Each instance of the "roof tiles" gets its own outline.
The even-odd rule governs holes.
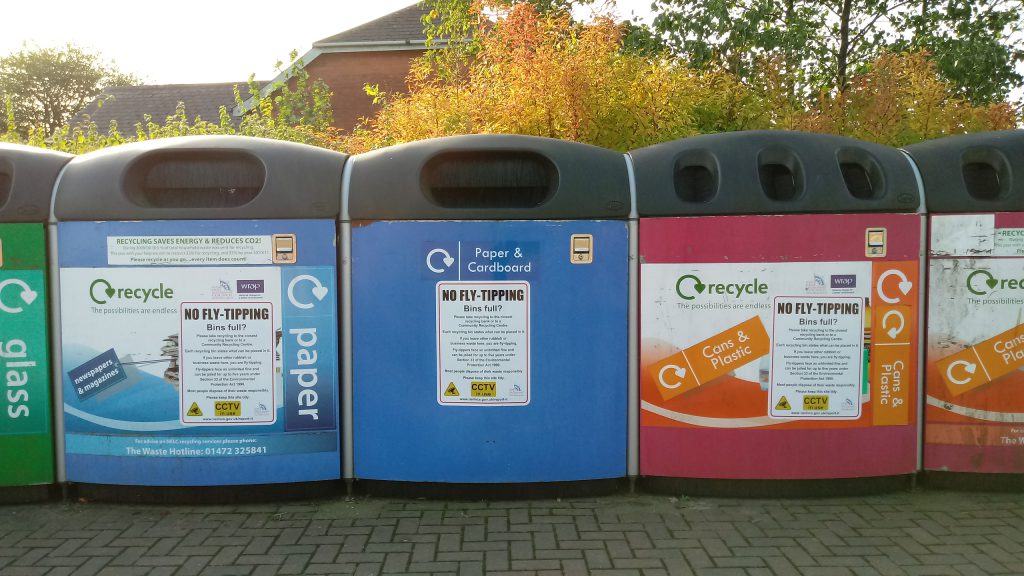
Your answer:
[[[107,88],[72,119],[71,126],[81,126],[85,121],[85,115],[89,115],[101,131],[106,131],[112,120],[116,120],[121,133],[134,132],[135,123],[144,122],[144,115],[149,114],[155,123],[163,123],[166,118],[174,113],[179,102],[183,102],[188,119],[193,122],[197,116],[207,121],[219,123],[219,108],[224,105],[230,112],[235,104],[233,89],[235,85],[239,86],[243,99],[248,97],[247,81],[225,83],[150,85]]]
[[[421,18],[430,11],[422,7],[418,3],[385,15],[372,21],[315,42],[313,47],[329,44],[391,42],[402,41],[423,43],[425,39]]]

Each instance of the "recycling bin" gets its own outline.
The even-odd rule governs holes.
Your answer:
[[[986,486],[1008,481],[1006,485],[1020,491],[1019,474],[1024,473],[1024,397],[1020,387],[1024,382],[1024,131],[1014,130],[943,138],[907,147],[907,151],[919,167],[927,201],[930,228],[925,397],[924,475],[930,484],[954,483],[959,487]]]
[[[62,167],[71,159],[70,155],[23,146],[0,143],[0,388],[0,502],[34,500],[47,497],[55,479],[49,368],[50,336],[48,307],[46,222],[54,183]]]
[[[840,137],[779,131],[762,131],[699,136],[630,151],[636,176],[640,263],[640,475],[648,490],[747,495],[805,495],[884,490],[906,485],[918,468],[918,340],[922,219],[918,186],[911,164],[899,150]]]
[[[363,490],[373,493],[411,493],[457,497],[589,492],[616,489],[626,473],[627,407],[628,217],[631,203],[626,165],[622,154],[578,143],[514,135],[474,135],[435,139],[400,145],[353,157],[346,168],[345,217],[351,230],[351,263],[354,474]]]
[[[164,139],[126,145],[80,156],[68,165],[55,192],[60,280],[61,369],[67,480],[94,498],[246,499],[281,493],[296,485],[302,494],[340,478],[338,383],[336,226],[344,155],[304,145],[252,138],[220,136]],[[264,490],[237,491],[236,485],[263,485]],[[175,488],[209,486],[207,492]]]

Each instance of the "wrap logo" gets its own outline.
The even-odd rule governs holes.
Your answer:
[[[997,279],[989,270],[976,270],[967,276],[966,283],[967,290],[971,293],[980,296],[986,296],[998,289],[1024,290],[1024,277],[1016,279]]]
[[[686,274],[679,277],[676,283],[676,291],[679,297],[685,300],[694,300],[697,295],[724,295],[739,298],[745,295],[760,295],[767,294],[768,290],[767,285],[756,278],[749,282],[729,283],[718,283],[714,282],[704,283],[699,277],[692,274]]]
[[[842,275],[830,275],[830,287],[833,289],[851,289],[857,287],[857,279],[856,275],[850,274],[846,274]]]
[[[107,279],[99,278],[90,283],[89,292],[90,299],[97,304],[103,305],[114,299],[131,300],[140,300],[144,303],[157,299],[168,300],[174,297],[173,289],[165,286],[162,282],[157,286],[145,288],[141,287],[114,287]]]
[[[265,282],[261,279],[256,280],[237,280],[236,283],[238,294],[263,294],[265,290]]]

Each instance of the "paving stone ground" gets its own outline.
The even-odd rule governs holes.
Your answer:
[[[917,491],[870,497],[805,500],[754,500],[694,498],[640,495],[519,502],[446,502],[361,498],[296,503],[224,506],[154,506],[89,503],[53,503],[0,507],[0,575],[107,575],[444,574],[535,574],[769,576],[1024,574],[1024,494],[978,494],[932,491]]]

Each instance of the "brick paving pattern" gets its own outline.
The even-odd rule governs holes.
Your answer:
[[[154,575],[393,574],[642,575],[691,574],[711,576],[1024,574],[1024,494],[973,494],[921,491],[869,497],[809,500],[748,500],[629,495],[604,498],[511,502],[443,502],[357,498],[300,503],[194,507],[56,503],[0,507],[0,575]]]

